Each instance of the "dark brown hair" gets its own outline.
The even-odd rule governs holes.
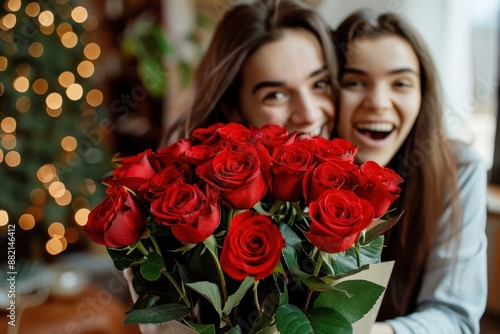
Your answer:
[[[382,255],[383,260],[395,260],[395,265],[379,315],[379,321],[409,314],[415,311],[416,303],[428,257],[436,238],[440,237],[437,233],[437,225],[444,213],[446,205],[451,197],[452,209],[452,217],[449,221],[454,224],[452,228],[456,235],[462,225],[458,213],[457,196],[457,167],[451,151],[451,144],[444,134],[442,116],[441,92],[436,71],[428,49],[414,29],[399,16],[389,13],[378,15],[369,10],[361,10],[352,14],[340,24],[335,34],[337,41],[337,56],[340,64],[339,73],[341,79],[347,59],[347,51],[354,52],[356,47],[363,48],[363,40],[395,35],[403,38],[409,42],[418,58],[420,67],[422,101],[419,113],[412,129],[402,146],[388,166],[401,174],[404,180],[400,199],[395,204],[398,211],[404,211],[402,218],[386,235],[386,246]]]
[[[196,127],[204,127],[220,122],[229,122],[227,115],[222,109],[233,110],[238,110],[238,94],[241,83],[241,71],[245,62],[253,52],[266,43],[280,39],[283,35],[285,29],[303,28],[309,31],[317,37],[322,47],[325,64],[330,72],[331,80],[335,82],[337,64],[334,47],[331,38],[331,30],[321,17],[313,10],[296,1],[290,0],[261,0],[255,3],[235,6],[226,13],[216,28],[209,47],[198,67],[193,78],[193,96],[190,100],[190,105],[167,133],[169,142],[173,140],[172,134],[181,128],[180,136],[184,137],[190,134]],[[334,97],[337,91],[337,85],[333,84]]]

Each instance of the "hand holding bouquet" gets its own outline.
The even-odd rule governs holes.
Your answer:
[[[298,327],[318,333],[351,333],[353,324],[370,310],[384,291],[384,287],[365,280],[338,281],[365,268],[367,264],[378,262],[383,244],[382,233],[393,225],[398,218],[379,220],[398,196],[401,179],[396,173],[373,162],[358,166],[353,163],[357,148],[342,139],[327,140],[323,138],[288,132],[285,128],[273,125],[256,128],[230,123],[195,130],[190,138],[181,140],[157,151],[148,150],[135,156],[121,159],[119,166],[104,182],[109,186],[106,199],[91,211],[85,230],[92,241],[106,246],[116,267],[121,270],[130,267],[134,270],[134,287],[140,297],[127,317],[125,323],[157,324],[177,320],[200,333],[296,333]]]

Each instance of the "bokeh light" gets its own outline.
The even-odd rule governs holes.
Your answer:
[[[61,43],[67,48],[72,48],[76,45],[78,41],[78,37],[77,36],[74,32],[70,31],[65,33],[64,34],[61,38]]]
[[[38,42],[33,42],[29,47],[28,51],[32,57],[38,58],[39,57],[43,54],[44,50],[44,48],[42,44]]]
[[[96,89],[93,89],[89,91],[86,96],[86,101],[90,106],[95,107],[96,107],[102,104],[104,98],[103,94],[100,90]]]
[[[55,198],[55,202],[60,206],[65,206],[71,203],[72,197],[72,196],[70,191],[66,189],[63,195],[57,198]]]
[[[26,14],[32,17],[36,17],[40,12],[40,7],[38,3],[36,2],[32,2],[28,4],[25,9]]]
[[[77,147],[77,141],[75,137],[71,136],[65,136],[61,141],[61,145],[62,149],[68,152],[74,151]]]
[[[7,211],[4,210],[0,210],[0,226],[4,226],[8,224],[9,218]]]
[[[87,11],[84,7],[80,6],[78,6],[73,9],[71,13],[71,16],[74,21],[78,23],[82,23],[86,20],[88,16],[88,12]]]
[[[16,24],[16,22],[17,20],[15,15],[11,13],[5,15],[2,20],[2,24],[8,31],[8,29],[12,29]]]
[[[66,230],[65,236],[68,242],[70,243],[74,243],[78,241],[79,237],[79,233],[77,229],[73,227],[67,227]]]
[[[61,108],[63,100],[61,95],[58,93],[50,93],[46,98],[46,105],[50,108],[54,110]]]
[[[53,238],[49,240],[48,240],[46,244],[46,250],[49,254],[54,255],[56,255],[63,251],[63,247],[62,242],[58,239]]]
[[[46,164],[39,168],[37,172],[37,176],[39,180],[43,183],[47,183],[52,181],[56,176],[56,168],[51,164]]]
[[[16,77],[18,78],[14,79],[13,86],[17,92],[25,92],[28,90],[29,86],[29,82],[27,78],[25,77]]]
[[[85,30],[90,31],[91,31],[95,30],[98,26],[98,21],[97,17],[93,15],[89,15],[86,21],[82,24]]]
[[[64,195],[66,190],[65,186],[62,182],[58,181],[56,181],[51,183],[48,189],[50,195],[55,198],[58,198]]]
[[[83,88],[80,84],[74,83],[69,86],[66,91],[66,94],[69,99],[75,101],[79,100],[82,97],[83,93]]]
[[[17,126],[16,120],[12,117],[5,117],[0,124],[0,128],[3,129],[1,130],[7,133],[11,133],[15,131],[16,129],[16,124]]]
[[[3,136],[1,142],[3,147],[8,150],[11,150],[15,148],[17,144],[17,141],[16,136],[15,136],[11,134],[8,134]]]
[[[73,30],[72,26],[68,23],[64,22],[64,23],[59,24],[56,30],[59,37],[65,36],[63,35],[68,32],[72,32]]]
[[[94,66],[92,62],[86,60],[81,62],[80,62],[78,66],[77,67],[77,71],[80,76],[84,78],[88,78],[94,74]]]
[[[100,49],[99,45],[95,43],[90,43],[84,47],[84,54],[88,59],[93,60],[97,59],[100,55],[101,50]]]
[[[36,205],[40,205],[44,203],[46,199],[46,194],[44,190],[39,188],[36,188],[32,190],[30,194],[30,199],[32,203]]]
[[[16,167],[20,165],[21,161],[21,157],[19,153],[15,151],[9,151],[5,156],[5,163],[10,167]]]
[[[0,71],[4,71],[7,68],[8,62],[7,58],[3,56],[0,56]]]
[[[30,110],[31,106],[31,99],[27,96],[20,96],[16,101],[16,108],[19,112],[24,113],[28,112]]]
[[[53,13],[48,10],[44,10],[46,11],[41,12],[38,17],[38,20],[41,25],[45,27],[48,27],[52,25],[54,21],[54,17]]]
[[[69,71],[65,71],[59,75],[58,80],[59,84],[63,87],[66,88],[68,87],[75,82],[75,77],[73,73]]]
[[[23,62],[16,67],[16,72],[19,76],[28,78],[30,76],[31,72],[31,66],[29,63],[25,62]]]
[[[33,215],[29,214],[22,214],[18,221],[20,227],[24,230],[28,230],[32,229],[35,225],[35,219]]]
[[[34,81],[32,86],[34,91],[38,94],[41,95],[46,93],[48,89],[48,83],[45,79],[41,78],[39,78]]]
[[[59,238],[63,237],[65,233],[65,229],[64,225],[59,222],[55,222],[51,224],[50,225],[47,231],[48,233],[51,238]]]
[[[77,224],[81,226],[83,226],[87,223],[88,219],[88,216],[90,212],[90,210],[81,208],[83,209],[80,209],[76,212],[74,217]]]
[[[48,107],[46,109],[47,114],[50,116],[55,118],[60,116],[62,112],[62,108],[52,109]]]

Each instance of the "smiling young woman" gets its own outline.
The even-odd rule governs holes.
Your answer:
[[[393,14],[375,15],[372,11],[363,10],[354,13],[340,24],[336,33],[340,70],[341,94],[337,119],[336,134],[359,146],[357,157],[358,163],[373,160],[398,172],[404,179],[400,198],[395,204],[396,210],[404,213],[401,220],[386,235],[386,246],[382,254],[382,260],[395,260],[395,267],[377,319],[386,322],[375,324],[371,333],[479,333],[479,320],[484,312],[486,301],[486,171],[477,152],[468,144],[449,140],[444,131],[437,75],[428,51],[416,32],[398,16]]]

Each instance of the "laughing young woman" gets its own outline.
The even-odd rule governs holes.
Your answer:
[[[342,22],[336,32],[340,70],[341,91],[336,134],[359,146],[357,157],[360,163],[371,160],[394,169],[404,178],[401,196],[395,207],[404,213],[401,221],[386,234],[386,247],[382,253],[383,260],[395,260],[395,267],[379,315],[379,322],[373,328],[372,333],[478,333],[480,319],[485,309],[487,289],[486,270],[486,172],[477,153],[467,144],[449,140],[444,133],[438,81],[429,53],[416,32],[397,15],[389,14],[377,16],[372,11],[364,10],[353,14]]]

